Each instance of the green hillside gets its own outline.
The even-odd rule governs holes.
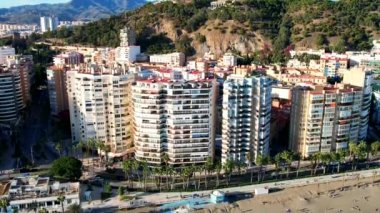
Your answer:
[[[258,51],[262,49],[270,49],[269,55],[271,60],[278,61],[283,60],[286,55],[287,50],[294,47],[299,48],[328,48],[340,52],[347,50],[366,50],[371,48],[371,39],[380,37],[380,1],[366,0],[342,0],[335,2],[328,0],[241,0],[213,10],[209,9],[210,0],[194,0],[189,3],[179,3],[165,2],[157,4],[148,4],[138,9],[122,15],[100,20],[81,27],[70,29],[63,29],[46,34],[45,37],[51,37],[63,39],[67,44],[80,44],[100,46],[117,46],[119,42],[118,32],[123,26],[128,25],[136,29],[139,43],[144,51],[153,53],[160,52],[167,52],[175,49],[186,52],[188,56],[199,52],[203,44],[211,49],[227,49],[219,46],[218,42],[214,41],[212,32],[216,31],[220,34],[232,39],[237,42],[247,42],[260,44],[247,51],[236,51],[248,53]]]

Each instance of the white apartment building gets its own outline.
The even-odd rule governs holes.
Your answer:
[[[58,17],[52,17],[42,16],[44,17],[40,17],[40,24],[41,32],[53,31],[54,30],[59,26],[59,22]]]
[[[232,67],[237,66],[237,56],[232,53],[228,52],[224,54],[223,57],[223,65],[225,66]]]
[[[11,125],[17,123],[20,117],[20,113],[25,106],[23,99],[23,91],[22,89],[20,71],[17,69],[6,69],[0,68],[0,126],[4,125],[6,126]]]
[[[214,9],[225,6],[229,3],[233,3],[237,0],[216,0],[218,1],[214,1],[210,2],[210,9]]]
[[[129,27],[126,27],[120,30],[120,47],[124,47],[133,46],[136,44],[136,34],[134,30]]]
[[[265,156],[269,154],[270,125],[271,115],[271,80],[265,76],[253,75],[248,77],[233,74],[229,76],[224,83],[223,95],[222,150],[222,164],[228,159],[241,162],[248,163],[247,155],[251,155],[253,161],[259,154]]]
[[[83,54],[79,53],[80,52],[70,51],[72,52],[68,52],[60,54],[54,57],[53,58],[54,65],[58,66],[67,65],[72,67],[77,66],[78,66],[83,63],[84,63],[84,58]]]
[[[123,64],[128,63],[132,63],[136,62],[137,56],[141,53],[141,49],[140,46],[130,46],[126,47],[117,47],[116,50],[116,62]]]
[[[136,40],[136,36],[134,30],[128,27],[124,27],[126,28],[121,29],[119,34],[120,40],[120,46],[116,48],[115,52],[115,59],[117,63],[124,64],[133,63],[137,61],[137,56],[141,53],[141,49],[140,46],[135,46]]]
[[[353,51],[347,51],[346,53],[348,56],[350,60],[350,66],[364,66],[369,63],[375,61],[380,61],[380,54],[373,53],[369,52],[361,51],[363,52]]]
[[[207,158],[214,156],[215,126],[214,127],[216,96],[216,82],[213,80],[200,80],[187,81],[183,80],[173,81],[169,79],[159,79],[152,78],[144,80],[138,80],[132,87],[132,95],[134,104],[135,148],[135,156],[138,161],[147,161],[150,165],[157,166],[163,164],[162,157],[165,153],[169,156],[169,164],[180,166],[206,162]]]
[[[10,56],[14,56],[15,54],[15,49],[13,47],[3,46],[1,47],[0,48],[0,65],[2,64],[6,64],[7,60],[7,57]]]
[[[60,195],[66,196],[63,202],[64,209],[68,209],[69,206],[73,204],[80,204],[80,182],[68,183],[61,183],[57,181],[51,181],[49,177],[27,176],[25,177],[18,177],[4,184],[3,191],[0,191],[0,196],[10,201],[6,211],[11,212],[17,210],[17,212],[29,212],[35,210],[33,209],[39,210],[44,208],[50,212],[60,212],[62,208],[61,203],[57,200]]]
[[[370,112],[372,93],[372,85],[374,78],[374,74],[373,72],[362,67],[355,67],[357,68],[353,68],[348,71],[344,73],[343,82],[343,83],[361,87],[363,92],[361,111],[361,118],[360,127],[359,140],[365,140],[367,136],[369,118],[370,116]]]
[[[343,55],[334,53],[330,54],[331,53],[325,53],[327,54],[322,54],[320,60],[320,68],[321,70],[324,74],[324,76],[329,77],[342,76],[342,72],[343,74],[348,68],[349,63],[349,59],[347,55]]]
[[[180,67],[185,65],[185,59],[186,61],[185,55],[184,53],[178,52],[173,52],[175,53],[164,54],[160,54],[150,55],[150,63],[165,64],[174,67]]]
[[[302,157],[307,157],[316,152],[327,152],[336,151],[340,149],[347,149],[349,141],[358,141],[360,132],[361,109],[363,93],[360,87],[342,84],[340,84],[335,87],[321,86],[295,87],[292,92],[292,100],[289,142],[289,149],[295,152],[300,153]]]
[[[86,141],[92,138],[102,141],[111,148],[110,156],[122,156],[132,145],[132,135],[130,107],[132,103],[130,100],[130,86],[133,78],[123,71],[115,70],[109,70],[97,67],[93,67],[90,69],[77,71],[73,70],[67,71],[67,85],[72,136],[72,142]]]

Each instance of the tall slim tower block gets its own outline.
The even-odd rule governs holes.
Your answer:
[[[222,143],[222,164],[228,159],[245,163],[249,163],[249,158],[253,161],[260,155],[265,156],[269,154],[270,123],[271,117],[271,80],[263,76],[253,74],[252,76],[236,75],[230,75],[224,83],[223,100],[223,104]]]

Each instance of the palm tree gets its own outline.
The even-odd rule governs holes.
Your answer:
[[[168,185],[169,187],[169,182],[168,175],[169,169],[168,169],[170,158],[168,154],[166,153],[164,153],[161,157],[161,159],[164,163],[164,168],[166,179],[167,184],[167,188],[169,188]]]
[[[192,173],[192,168],[190,166],[186,166],[182,168],[181,177],[182,175],[183,181],[183,189],[187,189],[189,186],[189,184],[190,178],[193,172]],[[186,186],[185,184],[186,182]]]
[[[73,204],[68,207],[69,213],[81,213],[83,212],[80,205],[76,203]]]
[[[127,161],[123,161],[122,164],[122,170],[123,170],[125,174],[125,178],[126,178],[128,183],[130,183],[130,180],[129,175],[131,171],[132,167],[132,161],[130,160],[125,160]]]
[[[169,182],[171,182],[172,187],[175,181],[175,171],[173,167],[174,166],[168,166],[166,169],[167,175],[166,177],[167,181],[166,179],[167,184],[167,188],[169,191]]]
[[[95,147],[93,147],[95,151],[96,148],[99,152],[100,155],[102,153],[100,152],[105,152],[106,146],[106,145],[103,141],[99,140],[94,140],[93,143],[95,144],[91,144]],[[103,163],[103,159],[104,158],[100,157],[101,162]]]
[[[374,156],[378,156],[377,155],[380,150],[380,142],[378,141],[374,141],[376,142],[371,143],[371,155],[373,160]]]
[[[161,178],[164,171],[164,169],[163,171],[164,167],[160,168],[162,167],[155,167],[154,169],[153,167],[152,174],[153,175],[156,185],[156,186],[159,190],[161,193]]]
[[[213,159],[210,157],[208,157],[204,166],[205,178],[205,189],[207,189],[208,188],[207,177],[213,169],[214,165]]]
[[[0,208],[5,212],[7,212],[7,207],[9,204],[8,200],[4,198],[3,198],[1,199],[0,200]]]
[[[370,148],[365,141],[360,141],[360,142],[357,147],[358,147],[358,151],[357,155],[360,160],[366,159],[367,168],[369,165],[368,166],[369,160],[369,158]]]
[[[97,140],[95,138],[91,138],[87,140],[87,148],[89,151],[89,155],[91,152],[91,156],[93,169],[93,171],[95,166],[94,157],[97,145]]]
[[[359,151],[358,146],[356,142],[351,141],[350,143],[349,141],[349,151],[350,159],[352,163],[352,170],[354,170],[354,167],[356,171],[356,161],[357,155]]]
[[[323,174],[327,173],[326,172],[326,167],[328,168],[330,164],[332,157],[330,153],[322,153],[320,157],[321,161],[323,165]]]
[[[85,154],[88,158],[89,152],[88,147],[86,143],[85,142],[81,140],[77,145],[79,149],[83,151],[83,149],[85,150],[82,154],[82,163],[84,158],[86,156],[84,156]]]
[[[64,202],[66,198],[64,198],[66,197],[62,194],[58,196],[57,201],[60,202],[61,207],[62,211],[62,213],[64,213]]]
[[[245,163],[237,160],[235,162],[235,166],[237,169],[239,175],[241,175],[241,170],[244,169],[245,165]]]
[[[257,176],[258,180],[259,183],[261,179],[261,174],[262,168],[264,164],[265,158],[262,154],[258,154],[257,158],[256,159],[256,165],[259,166],[259,171]],[[252,182],[252,168],[251,170],[251,184]]]
[[[111,146],[109,145],[105,145],[103,150],[101,150],[105,152],[105,159],[106,163],[105,164],[106,168],[108,168],[109,157],[108,156],[109,152],[111,152]]]
[[[227,178],[227,186],[229,185],[231,176],[233,171],[235,168],[235,162],[230,159],[227,159],[224,165],[223,166],[224,171],[227,177],[226,180]]]
[[[337,163],[337,173],[340,173],[340,166],[342,162],[345,158],[345,154],[346,152],[342,149],[340,149],[336,152],[331,153],[331,160]]]
[[[311,174],[311,175],[315,175],[317,170],[318,166],[319,163],[321,158],[321,154],[320,152],[316,152],[316,153],[311,154],[309,157],[310,160],[312,165]]]
[[[275,169],[276,173],[276,180],[278,177],[278,173],[280,168],[280,164],[282,161],[281,153],[277,153],[274,158],[273,160],[274,160]]]
[[[198,175],[198,183],[197,187],[194,187],[198,190],[199,190],[201,183],[201,173],[204,171],[206,171],[205,167],[203,166],[205,165],[197,165],[199,166],[193,165],[194,177],[194,181],[196,177],[196,173],[200,173]],[[196,181],[195,182],[196,184]]]
[[[294,159],[297,160],[297,163],[296,176],[298,179],[300,167],[302,157],[300,153],[295,153],[294,155]]]
[[[281,159],[282,159],[286,162],[287,166],[287,177],[286,175],[287,179],[289,177],[289,173],[290,171],[291,165],[294,159],[294,157],[293,153],[287,150],[283,151],[280,155]]]
[[[137,174],[138,179],[138,183],[141,184],[140,178],[139,167],[140,169],[140,164],[137,160],[133,160],[131,164],[132,164],[132,167],[133,173]],[[132,186],[133,189],[133,184]],[[133,179],[132,182],[133,183]]]
[[[216,187],[219,187],[220,181],[219,179],[222,168],[222,166],[220,162],[218,162],[217,164],[216,162],[215,169],[217,181],[216,182]]]
[[[261,181],[264,181],[266,172],[266,166],[270,164],[271,162],[271,158],[269,156],[265,156],[262,162],[262,166],[261,177]]]
[[[149,176],[150,171],[150,167],[148,167],[148,163],[145,161],[141,163],[143,174],[142,172],[143,176],[143,187],[145,193],[146,190],[146,186],[147,180]]]
[[[163,164],[167,166],[169,163],[170,159],[168,154],[166,153],[164,153],[161,158],[163,159],[161,160],[165,163]]]
[[[253,160],[253,154],[250,150],[250,152],[248,152],[246,157],[248,164],[248,166],[250,170],[250,180],[252,184],[253,181],[253,170],[252,166]]]
[[[92,158],[94,155],[94,153],[97,147],[97,140],[94,138],[90,138],[89,140],[88,138],[87,145],[88,149],[91,150],[92,154]]]

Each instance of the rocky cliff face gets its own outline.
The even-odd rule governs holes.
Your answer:
[[[229,50],[238,52],[244,55],[262,49],[265,43],[266,44],[270,45],[270,40],[266,38],[257,32],[250,31],[247,26],[236,21],[230,20],[226,22],[223,22],[219,20],[212,20],[208,21],[200,28],[196,31],[188,33],[184,30],[177,30],[171,21],[162,19],[153,28],[156,33],[165,33],[167,37],[174,41],[179,39],[179,36],[186,35],[192,39],[192,46],[195,48],[197,56],[201,56],[210,51],[219,57]]]

